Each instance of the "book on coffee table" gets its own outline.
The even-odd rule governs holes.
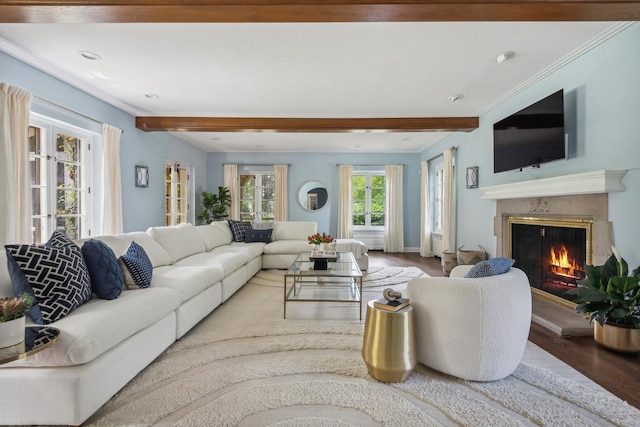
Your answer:
[[[398,298],[398,299],[391,301],[384,299],[379,299],[374,301],[374,307],[384,310],[395,312],[409,305],[410,301],[406,298]]]

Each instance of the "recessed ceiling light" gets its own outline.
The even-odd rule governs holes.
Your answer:
[[[262,148],[265,146],[261,144],[260,144],[255,146],[258,148]]]
[[[354,148],[362,148],[362,145],[354,145]]]
[[[497,57],[496,60],[499,63],[501,63],[510,59],[514,57],[515,56],[515,52],[511,51],[507,51]]]
[[[91,60],[101,60],[101,56],[93,52],[87,51],[79,51],[79,54],[86,59]]]
[[[449,101],[454,102],[465,97],[464,96],[463,94],[454,94],[456,95],[449,96],[448,99]]]
[[[145,94],[146,97],[150,99],[159,99],[159,95],[151,93],[147,93],[149,94]]]

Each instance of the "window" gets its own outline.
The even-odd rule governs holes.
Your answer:
[[[275,174],[271,171],[244,171],[240,173],[240,193],[241,197],[240,206],[240,220],[247,221],[272,221],[275,217]]]
[[[96,210],[92,208],[93,204],[92,185],[92,159],[90,153],[93,135],[87,131],[33,114],[29,130],[30,169],[32,198],[32,234],[34,243],[39,244],[46,242],[54,230],[63,231],[71,240],[90,236],[93,224],[92,215]]]
[[[441,166],[436,169],[435,189],[434,224],[434,232],[441,233],[443,228],[444,208],[444,167]]]
[[[373,229],[385,226],[385,177],[383,172],[372,172],[370,173],[354,173],[352,176],[352,189],[353,221],[354,229]]]
[[[166,198],[165,202],[166,212],[166,225],[175,225],[188,222],[190,213],[190,205],[189,200],[191,192],[190,189],[190,166],[167,160],[165,167],[165,188]]]

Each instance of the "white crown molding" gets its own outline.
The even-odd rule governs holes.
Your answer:
[[[541,71],[522,83],[501,96],[491,103],[485,106],[476,113],[479,117],[516,95],[558,70],[579,57],[593,49],[635,23],[636,22],[621,22],[605,31],[586,43],[582,45],[562,58]]]
[[[520,182],[486,187],[480,189],[485,192],[481,199],[495,200],[524,198],[589,194],[604,193],[624,191],[621,179],[627,170],[600,170],[596,171]]]

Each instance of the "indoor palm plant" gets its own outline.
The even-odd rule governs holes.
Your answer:
[[[0,348],[14,345],[23,341],[25,333],[25,316],[27,312],[31,307],[34,301],[34,297],[26,293],[15,297],[0,298]]]
[[[590,321],[594,323],[594,339],[603,346],[615,350],[629,352],[640,352],[640,267],[633,270],[630,276],[627,262],[623,259],[613,246],[612,254],[603,265],[599,266],[586,265],[586,277],[578,282],[578,286],[573,293],[577,294],[575,312],[587,314]]]
[[[206,191],[202,193],[202,202],[204,209],[198,213],[197,218],[201,223],[208,224],[214,221],[218,221],[227,217],[227,208],[231,206],[231,196],[228,187],[218,186],[218,194],[210,193]]]

